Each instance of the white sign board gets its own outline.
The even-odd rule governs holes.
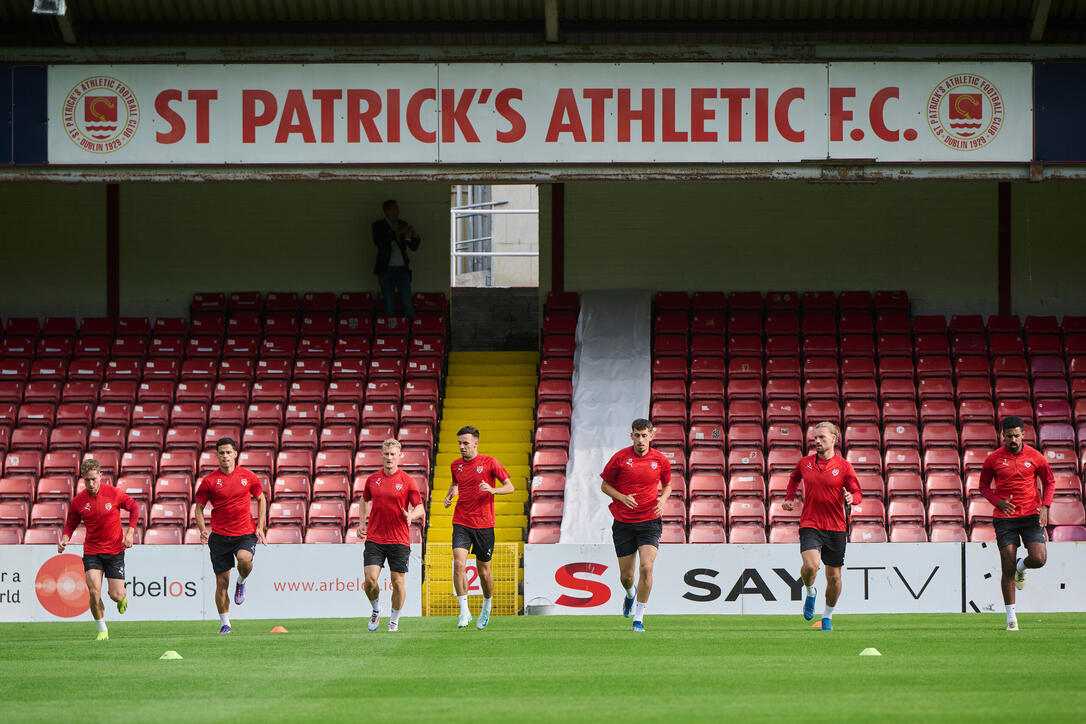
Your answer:
[[[928,613],[1001,610],[997,552],[992,545],[948,543],[849,544],[842,574],[843,592],[835,611],[845,613]],[[803,599],[798,546],[791,544],[765,544],[757,545],[662,545],[656,562],[650,603],[653,614],[735,614],[744,613],[796,615]],[[541,599],[554,604],[557,614],[610,614],[620,611],[623,597],[613,546],[605,544],[575,545],[529,545],[525,547],[525,602]],[[1029,573],[1029,585],[1016,595],[1018,611],[1086,611],[1086,586],[1074,578],[1086,559],[1086,543],[1056,543],[1048,545],[1048,566]],[[817,587],[824,588],[824,577],[820,571]]]
[[[239,606],[231,603],[231,619],[330,618],[367,618],[371,609],[363,589],[362,550],[361,545],[258,545],[253,572],[247,582],[246,602]],[[213,620],[219,616],[213,601],[215,580],[206,546],[136,546],[125,553],[125,575],[129,604],[125,620]],[[57,554],[55,546],[0,546],[0,621],[27,621],[89,619],[90,615],[80,546],[69,546],[64,554]],[[406,580],[407,598],[403,612],[405,616],[421,616],[421,544],[412,547]],[[385,616],[391,609],[391,584],[387,566],[379,579],[381,605]],[[109,598],[105,598],[108,621],[118,617]],[[231,576],[231,597],[237,570]]]
[[[1027,63],[890,63],[353,64],[279,65],[180,65],[50,66],[48,78],[48,160],[54,164],[468,164],[531,163],[787,163],[831,159],[869,159],[881,162],[1029,162],[1033,150],[1032,66]]]

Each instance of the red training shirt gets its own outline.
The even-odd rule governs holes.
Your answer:
[[[410,545],[410,531],[405,515],[409,502],[411,506],[421,505],[422,500],[416,481],[401,469],[389,476],[382,470],[367,477],[362,492],[363,499],[371,502],[366,537],[366,541],[382,544]]]
[[[224,536],[236,536],[255,534],[256,524],[251,512],[249,500],[262,494],[262,488],[259,480],[253,472],[241,467],[235,467],[234,471],[228,475],[218,470],[206,476],[201,482],[194,496],[196,503],[203,505],[210,501],[213,507],[211,523],[211,532]]]
[[[1010,516],[996,506],[993,517],[1002,518],[1024,517],[1038,513],[1039,505],[1050,506],[1053,499],[1055,481],[1053,474],[1044,456],[1034,448],[1023,444],[1023,450],[1016,455],[1008,451],[1006,446],[1002,446],[988,456],[983,464],[980,479],[980,493],[995,506],[1002,499],[1010,498],[1016,510]],[[1043,489],[1039,496],[1035,480],[1038,476],[1042,479]]]
[[[69,508],[63,532],[69,539],[81,520],[86,526],[85,554],[96,554],[115,555],[125,551],[120,512],[121,508],[129,511],[128,527],[136,526],[139,521],[139,504],[126,493],[109,484],[100,484],[97,495],[92,495],[85,489],[74,497]]]
[[[617,521],[628,523],[651,521],[660,517],[656,511],[659,487],[670,483],[671,477],[670,461],[667,457],[651,447],[643,456],[638,456],[632,445],[615,453],[609,461],[601,474],[601,478],[621,494],[634,496],[637,507],[630,509],[615,499],[610,503],[609,510]]]
[[[470,460],[458,459],[453,461],[450,466],[453,480],[458,488],[458,499],[454,510],[453,523],[476,529],[491,528],[495,525],[494,506],[494,495],[480,490],[479,485],[486,482],[493,487],[498,487],[511,476],[497,460],[487,455],[478,454]]]
[[[843,489],[847,488],[853,497],[852,505],[859,505],[862,501],[862,492],[851,464],[836,452],[829,460],[822,460],[816,453],[800,459],[790,476],[785,498],[789,501],[793,501],[800,482],[804,483],[804,496],[800,525],[820,530],[846,532],[847,522],[844,510]]]

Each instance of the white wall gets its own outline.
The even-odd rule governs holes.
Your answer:
[[[1086,218],[1086,184],[1067,182],[1038,184],[1021,183],[1012,185],[1012,232],[1011,275],[1013,312],[1024,317],[1030,314],[1062,316],[1067,313],[1086,314],[1086,231],[1083,223]]]
[[[105,215],[106,191],[104,185],[2,184],[0,188],[0,316],[6,318],[16,316],[101,316],[106,314],[106,248]]]
[[[995,313],[997,308],[996,185],[992,183],[815,184],[771,182],[579,183],[566,185],[566,289],[644,288],[662,290],[781,290],[908,289],[915,313]]]

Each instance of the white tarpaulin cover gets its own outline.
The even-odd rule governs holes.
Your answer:
[[[565,503],[560,539],[562,543],[609,543],[612,517],[606,506],[611,502],[600,490],[600,475],[606,463],[617,450],[630,445],[630,425],[635,418],[648,418],[651,386],[651,349],[652,293],[647,291],[597,291],[581,293],[581,306],[576,335],[577,347],[574,366],[570,453],[566,474]]]

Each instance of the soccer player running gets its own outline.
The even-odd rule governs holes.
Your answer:
[[[399,619],[406,597],[405,575],[408,570],[410,554],[410,523],[423,517],[425,510],[417,484],[413,478],[398,468],[403,448],[398,440],[391,438],[382,443],[383,468],[366,479],[362,490],[363,508],[357,533],[359,540],[364,540],[364,588],[372,607],[367,629],[372,632],[377,629],[380,621],[379,588],[378,579],[385,561],[388,561],[392,585],[392,608],[388,626],[390,632],[397,632]]]
[[[81,462],[80,473],[86,488],[74,496],[69,508],[64,528],[57,547],[58,553],[63,553],[81,519],[86,529],[86,539],[84,545],[83,562],[91,612],[98,627],[97,641],[109,640],[108,629],[104,620],[104,606],[101,596],[103,574],[108,581],[108,595],[116,602],[119,613],[124,614],[127,608],[124,566],[125,549],[133,547],[135,527],[139,519],[139,505],[134,499],[115,487],[101,482],[100,464],[91,457]],[[122,532],[120,508],[129,511],[127,530]]]
[[[458,628],[466,628],[472,621],[467,599],[466,563],[469,551],[475,554],[480,583],[484,598],[477,624],[479,630],[486,629],[492,608],[493,580],[490,563],[493,553],[495,538],[494,496],[511,494],[515,490],[509,474],[497,459],[478,453],[480,433],[476,427],[466,426],[457,431],[458,445],[462,458],[451,463],[452,482],[444,499],[444,507],[449,508],[454,497],[458,497],[453,516],[453,532],[452,539],[454,570],[453,575],[454,590],[460,606]],[[500,487],[493,486],[500,481]]]
[[[1055,482],[1053,474],[1044,456],[1034,448],[1023,443],[1023,420],[1016,416],[1007,416],[1000,424],[1004,445],[989,455],[982,466],[980,481],[980,493],[995,506],[993,522],[1002,568],[1001,587],[1006,610],[1006,631],[1019,631],[1015,608],[1015,591],[1025,587],[1025,570],[1043,567],[1047,558],[1045,527],[1048,522],[1048,512],[1053,498]],[[1023,559],[1016,558],[1020,540],[1028,553]],[[1042,492],[1038,494],[1036,478],[1042,481]]]
[[[671,472],[669,459],[650,446],[655,434],[650,420],[638,418],[633,421],[630,435],[633,445],[615,453],[602,471],[601,491],[613,500],[608,507],[614,518],[612,535],[619,566],[620,582],[626,593],[623,605],[623,615],[627,617],[633,612],[632,632],[644,632],[643,618],[653,585],[653,571],[662,532],[662,513],[671,492]],[[634,584],[635,560],[639,557],[639,579]]]
[[[240,606],[245,600],[245,582],[252,570],[257,540],[265,545],[267,501],[258,478],[254,473],[236,465],[238,454],[237,443],[231,438],[220,438],[215,445],[220,470],[206,476],[201,482],[194,496],[196,502],[195,517],[202,543],[207,543],[216,580],[215,600],[221,623],[219,634],[230,634],[229,592],[230,571],[237,561],[238,577],[233,601]],[[212,505],[211,531],[209,536],[202,507],[210,501]],[[258,512],[256,522],[252,516],[249,502],[252,497],[258,501]]]
[[[832,615],[842,589],[841,569],[844,563],[848,527],[847,506],[854,506],[858,510],[863,497],[852,465],[834,450],[840,436],[837,425],[831,422],[819,422],[814,429],[814,454],[801,458],[789,478],[783,509],[792,511],[798,485],[804,483],[804,495],[799,532],[802,563],[801,573],[806,595],[802,614],[807,621],[813,619],[817,593],[814,585],[820,565],[824,562],[826,583],[825,606],[821,620],[821,631],[832,631]]]

